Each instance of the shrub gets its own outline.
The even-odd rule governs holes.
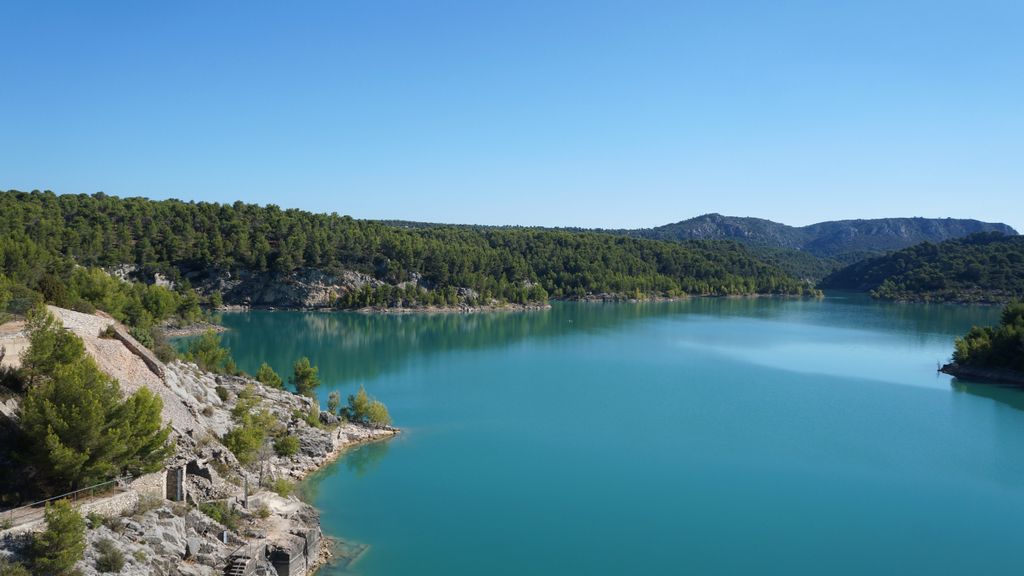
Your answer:
[[[289,434],[290,435],[279,436],[274,442],[274,449],[276,454],[281,457],[291,457],[298,453],[300,445],[299,441],[297,437]]]
[[[69,572],[83,556],[85,548],[85,521],[66,499],[47,505],[44,515],[46,524],[46,530],[36,537],[33,543],[35,571],[44,574],[63,574]]]
[[[156,346],[156,340],[153,335],[152,326],[146,325],[144,326],[138,326],[129,328],[129,332],[132,337],[148,349],[153,350]]]
[[[317,428],[323,427],[319,417],[320,413],[319,405],[315,402],[314,402],[304,416],[304,420],[310,427]]]
[[[265,409],[258,409],[259,401],[255,396],[251,387],[247,387],[244,391],[239,394],[236,404],[232,411],[233,418],[237,425],[225,435],[223,442],[235,455],[241,464],[249,464],[253,462],[266,441],[268,434],[280,425],[269,411]]]
[[[218,397],[221,401],[227,401],[229,397],[229,393],[225,387],[218,384],[215,388],[215,392]]]
[[[86,516],[90,528],[94,529],[105,523],[106,517],[96,512],[89,512]]]
[[[237,531],[241,517],[237,509],[224,502],[218,501],[208,502],[199,504],[199,510],[216,522],[222,525],[229,530],[233,531]]]
[[[116,546],[113,540],[108,538],[104,538],[95,543],[94,546],[99,554],[95,564],[96,570],[101,573],[114,572],[120,572],[124,566],[125,562],[124,555]]]
[[[133,516],[140,516],[146,513],[159,508],[163,506],[163,499],[157,496],[150,494],[142,494],[140,497],[133,511]]]
[[[283,388],[283,383],[281,378],[273,369],[270,365],[265,362],[264,361],[259,368],[256,375],[257,380],[266,386],[273,388],[279,389]]]
[[[281,497],[286,497],[290,495],[294,489],[294,484],[286,479],[282,478],[277,478],[271,485],[271,489]]]
[[[23,565],[19,563],[9,563],[4,560],[0,560],[0,576],[31,576],[30,571]]]
[[[265,519],[269,517],[271,513],[269,507],[265,504],[261,504],[257,512],[257,516],[262,519]]]
[[[104,518],[103,525],[113,532],[119,532],[123,529],[124,521],[122,517],[116,516],[109,516]]]
[[[205,417],[212,417],[214,414],[214,409],[211,405],[208,405],[204,406],[201,412]]]

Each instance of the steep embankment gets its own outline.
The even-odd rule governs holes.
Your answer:
[[[66,327],[81,338],[87,352],[101,369],[117,379],[126,392],[145,386],[161,396],[163,420],[172,425],[176,450],[163,470],[122,485],[110,495],[80,501],[81,509],[106,518],[89,529],[86,558],[77,565],[84,575],[95,575],[96,543],[109,538],[128,561],[121,575],[222,574],[231,562],[267,575],[287,566],[291,574],[307,573],[324,560],[329,548],[323,541],[316,510],[283,491],[354,444],[390,437],[397,430],[340,423],[331,415],[320,413],[322,425],[312,426],[308,420],[313,400],[281,390],[268,388],[248,378],[214,375],[179,360],[165,365],[147,352],[109,318],[50,308]],[[295,454],[279,455],[266,444],[253,462],[243,465],[220,440],[236,425],[234,413],[244,399],[246,405],[268,410],[271,420],[281,424],[280,434],[298,439]],[[26,509],[11,516],[17,523],[0,537],[0,556],[13,555],[14,560],[26,551],[27,534],[42,527],[41,514]],[[0,325],[0,344],[13,351],[28,345],[20,323]],[[17,396],[4,403],[16,426]],[[112,324],[118,333],[115,338],[99,337]],[[17,356],[7,355],[4,365],[17,365]]]

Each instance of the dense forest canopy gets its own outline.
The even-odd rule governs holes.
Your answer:
[[[57,195],[50,192],[0,192],[0,273],[16,284],[37,290],[49,275],[68,281],[75,265],[108,269],[129,263],[148,273],[159,272],[176,279],[199,270],[243,270],[282,275],[306,267],[337,275],[348,269],[370,275],[388,284],[380,290],[393,297],[401,284],[414,279],[422,290],[455,295],[455,288],[470,288],[481,298],[523,302],[601,293],[635,296],[698,294],[803,293],[808,285],[759,260],[738,243],[721,241],[663,242],[602,234],[520,228],[495,229],[451,226],[408,227],[270,206],[121,198],[104,195]]]
[[[856,263],[832,274],[820,284],[825,288],[871,291],[877,297],[889,299],[964,302],[1003,302],[1024,297],[1024,237],[1003,235],[998,233],[980,233],[962,239],[950,240],[938,244],[924,243],[883,256]]]
[[[956,340],[953,358],[956,363],[965,366],[984,368],[1005,368],[1024,372],[1024,303],[1012,302],[1002,312],[1000,325],[996,327],[973,327],[967,335]]]

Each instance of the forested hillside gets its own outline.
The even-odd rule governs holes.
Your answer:
[[[0,272],[12,283],[38,291],[49,280],[70,281],[72,265],[107,268],[131,263],[142,274],[162,273],[174,280],[199,272],[248,273],[282,275],[301,269],[316,269],[336,276],[352,270],[381,281],[367,286],[360,300],[338,295],[338,303],[347,307],[369,304],[391,305],[408,297],[445,305],[467,298],[525,303],[603,293],[634,296],[668,296],[690,294],[802,293],[808,285],[755,258],[741,245],[731,242],[689,242],[681,244],[589,233],[513,228],[493,229],[447,226],[412,228],[330,215],[237,203],[229,205],[110,197],[104,194],[59,196],[52,193],[8,191],[0,194]]]
[[[891,254],[862,261],[832,274],[820,283],[821,288],[869,291],[878,298],[903,300],[963,302],[1004,302],[1024,296],[1024,237],[987,233],[973,235],[963,239],[951,240],[939,244],[923,243]]]

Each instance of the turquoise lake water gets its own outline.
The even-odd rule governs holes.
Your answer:
[[[973,325],[997,321],[998,308],[876,303],[856,296],[821,299],[697,299],[683,302],[632,304],[554,304],[550,311],[464,315],[365,315],[353,313],[252,312],[225,315],[226,340],[241,368],[252,373],[264,359],[284,376],[295,358],[307,354],[320,368],[322,402],[333,389],[347,396],[361,384],[386,403],[404,434],[389,442],[361,447],[315,476],[306,489],[322,512],[325,532],[371,547],[349,571],[327,569],[325,574],[399,575],[564,574],[971,575],[1020,574],[1024,568],[1018,541],[1024,506],[1024,396],[1014,390],[956,382],[936,372],[937,363],[948,359],[954,337]]]

